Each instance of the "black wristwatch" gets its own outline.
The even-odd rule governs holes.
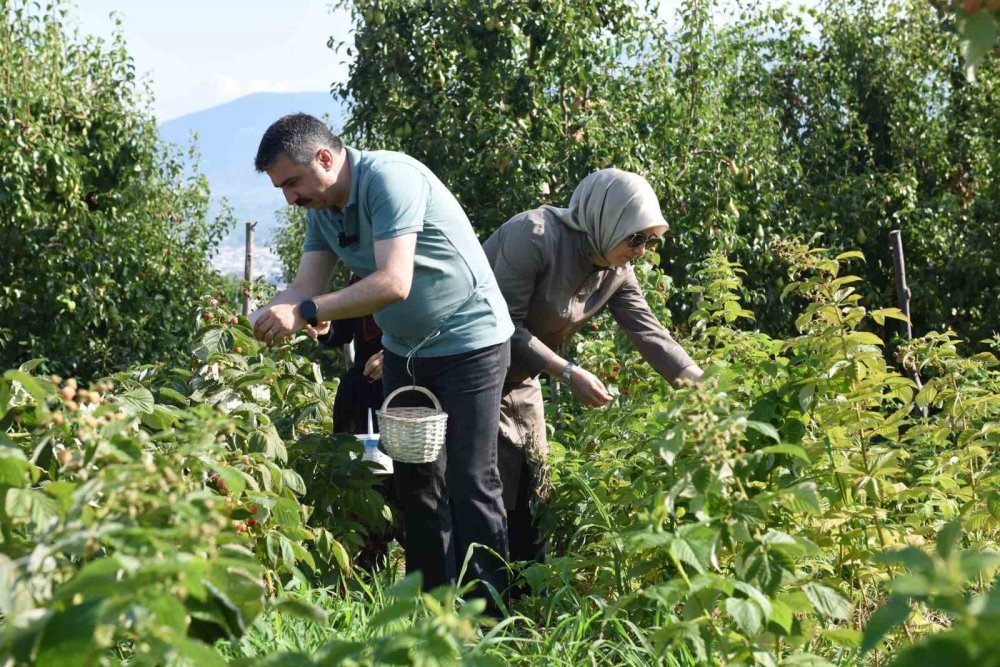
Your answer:
[[[300,314],[310,326],[316,327],[318,325],[317,314],[317,307],[314,301],[310,299],[300,302],[299,307]]]

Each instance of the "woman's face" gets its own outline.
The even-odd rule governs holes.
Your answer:
[[[627,237],[614,246],[607,256],[607,262],[596,262],[602,265],[609,265],[614,268],[621,268],[646,252],[649,246],[660,239],[667,229],[665,224],[644,229],[638,234]],[[648,240],[642,243],[636,243],[645,236]]]

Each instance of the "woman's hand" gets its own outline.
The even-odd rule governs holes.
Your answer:
[[[677,385],[682,386],[685,384],[689,384],[700,387],[703,374],[703,370],[698,365],[692,365],[684,369],[677,378]]]
[[[613,399],[602,382],[596,376],[582,368],[578,366],[572,369],[570,387],[575,397],[584,405],[590,407],[602,407],[610,403]]]
[[[378,380],[382,378],[383,362],[383,352],[379,351],[371,356],[367,361],[363,373],[364,375],[372,380]]]

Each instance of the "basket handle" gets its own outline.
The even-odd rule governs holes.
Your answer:
[[[399,394],[405,391],[416,391],[422,393],[430,398],[434,405],[436,410],[441,411],[442,407],[439,401],[433,393],[424,387],[416,385],[404,385],[391,392],[385,399],[381,408],[383,412],[387,409],[391,400]]]

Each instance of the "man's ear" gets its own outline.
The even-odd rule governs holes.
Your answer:
[[[317,149],[315,158],[324,170],[329,171],[334,167],[334,155],[332,150],[327,147],[321,147]]]

